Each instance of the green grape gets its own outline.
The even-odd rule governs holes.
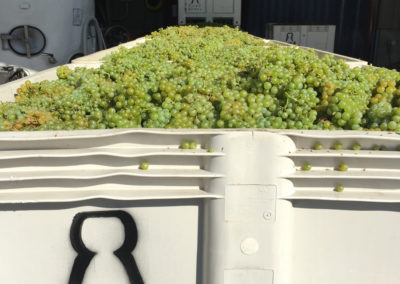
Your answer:
[[[348,169],[348,165],[345,163],[340,163],[337,168],[338,171],[347,171]]]
[[[360,144],[356,142],[356,144],[355,142],[352,146],[352,150],[360,150],[361,149],[361,145]]]
[[[189,143],[189,149],[196,149],[197,147],[197,143],[193,141]]]
[[[379,148],[380,151],[386,151],[387,149],[388,148],[384,145],[381,145]]]
[[[322,150],[323,149],[323,145],[319,142],[317,142],[316,144],[315,142],[314,149],[317,150]]]
[[[342,143],[340,142],[336,142],[333,147],[335,150],[342,150],[343,148]]]
[[[146,161],[142,162],[140,165],[140,169],[144,170],[148,170],[149,167],[149,163]]]
[[[214,148],[210,147],[208,150],[208,152],[212,153],[213,151],[214,153]]]
[[[344,187],[341,185],[337,185],[336,187],[335,185],[334,191],[337,192],[343,192],[344,191]]]
[[[183,141],[181,144],[181,148],[184,149],[190,149],[191,143],[188,141]]]
[[[376,151],[380,150],[380,146],[375,144],[375,145],[372,146],[372,149]]]
[[[310,171],[312,169],[312,165],[309,163],[305,163],[304,165],[303,163],[302,170],[305,171]]]

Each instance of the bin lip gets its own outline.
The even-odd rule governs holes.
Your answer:
[[[357,138],[376,138],[400,140],[400,135],[394,132],[386,131],[367,131],[345,130],[302,130],[280,129],[265,129],[251,128],[219,129],[174,129],[152,128],[120,128],[122,129],[82,130],[70,130],[48,131],[0,131],[0,141],[13,141],[36,140],[76,139],[79,138],[98,138],[129,134],[142,134],[165,135],[215,135],[240,132],[259,133],[266,133],[295,136],[312,137]]]
[[[128,49],[136,47],[139,44],[143,43],[148,40],[151,40],[151,38],[142,37],[105,50],[101,51],[82,57],[72,60],[71,64],[103,64],[105,60],[104,61],[104,57],[112,53],[113,52],[117,51],[121,48],[128,48]],[[305,46],[296,45],[281,41],[272,39],[268,39],[255,36],[254,37],[263,41],[267,44],[272,44],[270,43],[276,44],[287,47],[298,49],[312,50],[322,55],[331,55],[343,60],[344,60],[348,63],[357,63],[362,66],[364,65],[368,65],[368,62],[366,61],[344,55],[326,51],[324,50],[309,47]],[[98,58],[92,56],[96,54],[105,54],[105,56]]]
[[[344,55],[327,51],[315,48],[300,45],[296,45],[281,41],[272,39],[270,39],[258,38],[263,40],[264,42],[268,44],[273,43],[284,46],[291,47],[297,49],[311,50],[321,54],[322,55],[331,55],[335,57],[337,57],[337,59],[341,59],[346,61],[346,63],[360,63],[361,67],[363,65],[368,65],[368,62],[357,58],[351,57]]]

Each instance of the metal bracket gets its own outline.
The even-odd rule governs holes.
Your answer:
[[[24,41],[26,48],[27,57],[29,58],[31,57],[31,53],[29,41],[29,33],[28,26],[26,25],[24,25]]]
[[[10,48],[8,44],[8,40],[13,38],[12,37],[12,36],[8,34],[2,33],[1,32],[0,36],[2,48],[2,50],[10,50]]]

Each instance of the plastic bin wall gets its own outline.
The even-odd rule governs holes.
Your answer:
[[[33,283],[82,283],[110,283],[115,281],[125,283],[163,283],[220,283],[237,275],[249,279],[257,274],[260,279],[270,281],[275,261],[271,254],[278,246],[267,237],[280,231],[273,229],[277,189],[274,180],[280,168],[263,168],[266,172],[257,170],[263,162],[280,163],[288,160],[268,151],[259,152],[267,142],[274,151],[292,146],[289,139],[276,134],[249,132],[159,132],[126,130],[122,131],[85,131],[20,133],[0,135],[3,167],[0,171],[0,221],[6,229],[2,234],[2,249],[0,283],[26,283],[27,279]],[[182,140],[196,141],[200,146],[194,150],[180,150],[179,146]],[[149,170],[139,170],[139,164],[144,160],[150,163]],[[24,274],[17,273],[24,266]],[[241,159],[244,168],[237,164]]]
[[[0,221],[3,226],[0,265],[4,268],[0,274],[0,283],[82,283],[109,283],[117,280],[122,283],[166,283],[280,283],[397,283],[400,262],[398,258],[400,229],[396,225],[399,219],[400,154],[394,151],[400,140],[396,134],[384,133],[289,131],[238,131],[108,130],[104,131],[80,131],[0,133],[0,143],[2,166],[0,173]],[[329,150],[338,139],[348,149],[356,140],[364,150]],[[199,148],[192,150],[178,149],[181,141],[196,141]],[[341,162],[346,162],[350,169],[346,172],[339,172],[334,169]],[[305,161],[313,163],[312,171],[298,170]],[[326,150],[311,150],[316,141],[321,142]],[[375,144],[387,146],[387,151],[370,150]],[[149,161],[149,170],[139,170],[139,163]],[[339,184],[344,185],[344,192],[334,192],[333,188]]]

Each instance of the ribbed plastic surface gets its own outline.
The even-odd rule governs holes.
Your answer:
[[[297,150],[285,155],[293,161],[293,171],[284,176],[293,183],[295,191],[288,199],[309,199],[388,202],[399,202],[400,193],[395,190],[400,188],[400,152],[395,149],[400,144],[399,135],[392,133],[384,133],[336,132],[318,132],[309,131],[288,135],[296,142]],[[337,170],[338,164],[345,163],[348,167],[347,171],[342,172]],[[313,166],[311,171],[302,171],[301,168],[305,163],[309,163]],[[332,190],[336,185],[341,185],[345,188],[344,192],[339,193]],[[337,142],[342,143],[344,150],[334,150],[333,145]],[[355,142],[361,144],[361,150],[349,150]],[[386,151],[372,150],[375,145],[386,147]],[[323,150],[315,150],[314,145],[318,142],[322,144]]]
[[[87,134],[81,134],[80,131],[63,132],[66,136],[52,132],[47,132],[48,136],[36,137],[33,132],[30,138],[24,137],[27,133],[17,133],[12,137],[8,137],[6,133],[0,133],[0,143],[1,153],[0,160],[3,165],[0,170],[0,203],[17,202],[28,202],[51,201],[54,194],[54,200],[69,201],[93,198],[127,199],[131,200],[140,199],[202,198],[219,196],[207,194],[201,189],[210,179],[223,177],[220,173],[208,171],[204,168],[212,158],[224,156],[224,152],[210,152],[206,149],[183,150],[179,148],[181,141],[179,135],[168,134],[160,142],[156,132],[126,131],[113,131],[109,134],[105,131],[86,131]],[[140,170],[140,164],[145,160],[151,165],[149,170]],[[211,135],[206,135],[195,139],[205,142]]]

